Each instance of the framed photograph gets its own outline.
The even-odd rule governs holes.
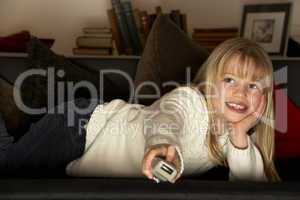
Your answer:
[[[284,56],[286,48],[288,38],[289,20],[290,22],[291,3],[279,3],[277,4],[267,4],[245,5],[244,7],[240,35],[242,37],[250,39],[258,43],[271,55]]]

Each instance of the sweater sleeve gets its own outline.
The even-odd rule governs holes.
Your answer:
[[[151,114],[146,120],[144,124],[144,130],[146,143],[145,146],[145,152],[150,149],[154,145],[168,144],[174,146],[177,152],[179,159],[180,163],[180,168],[179,172],[181,175],[184,169],[183,163],[182,150],[180,139],[183,133],[182,130],[183,130],[184,122],[186,121],[189,110],[193,105],[193,101],[198,94],[190,88],[186,87],[182,87],[174,90],[164,96],[157,102],[151,106]]]
[[[229,167],[229,180],[232,181],[262,181],[266,182],[268,180],[267,179],[264,172],[264,166],[262,157],[259,151],[253,142],[251,141],[250,136],[247,136],[248,144],[247,148],[246,149],[242,149],[235,147],[232,143],[228,137],[228,143],[227,160]]]

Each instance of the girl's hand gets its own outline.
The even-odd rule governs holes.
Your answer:
[[[261,101],[256,111],[255,111],[251,114],[242,120],[236,123],[228,123],[229,128],[230,136],[231,141],[238,147],[245,148],[247,147],[247,138],[246,136],[248,131],[258,123],[262,116],[264,112],[266,105],[266,99],[264,95],[263,95],[261,99]]]
[[[171,145],[167,144],[164,144],[160,145],[156,145],[149,149],[144,156],[142,164],[142,170],[143,174],[149,178],[149,179],[153,179],[152,168],[152,162],[155,157],[165,157],[167,161],[173,164],[176,168],[178,172],[179,172],[180,167],[179,164],[179,158],[176,151],[175,147]],[[179,174],[174,178],[175,179],[171,182],[174,183],[179,178]]]

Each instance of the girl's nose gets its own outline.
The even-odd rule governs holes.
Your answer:
[[[241,84],[239,85],[237,85],[235,89],[234,94],[236,96],[245,97],[247,94],[247,87],[245,85]]]

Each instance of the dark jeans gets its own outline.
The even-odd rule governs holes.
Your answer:
[[[91,114],[95,107],[92,105],[87,114],[80,114],[75,112],[73,116],[74,123],[71,127],[68,123],[69,118],[68,111],[70,112],[69,102],[60,105],[58,106],[64,106],[64,113],[62,114],[57,113],[57,107],[54,114],[46,114],[36,123],[32,125],[28,132],[16,142],[12,143],[13,140],[11,136],[3,133],[0,136],[0,174],[3,176],[45,176],[57,176],[65,175],[65,166],[71,161],[81,156],[84,152],[86,131],[83,126],[88,122]],[[80,98],[71,102],[75,104],[77,108],[87,108],[90,104],[90,100]]]

